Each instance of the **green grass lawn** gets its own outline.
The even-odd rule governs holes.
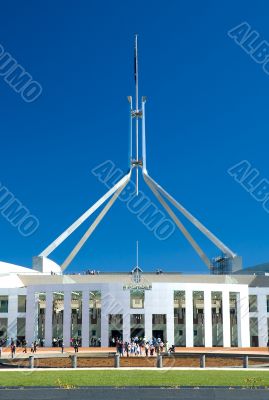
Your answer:
[[[131,371],[122,371],[118,370],[112,371],[85,371],[81,370],[67,371],[51,371],[20,371],[12,372],[0,371],[0,386],[58,386],[62,387],[83,386],[171,386],[206,386],[204,385],[219,386],[244,386],[248,387],[257,386],[269,386],[269,372],[243,371],[208,371],[204,370],[196,371],[176,371],[170,370],[166,371],[162,370],[150,371],[137,370]]]

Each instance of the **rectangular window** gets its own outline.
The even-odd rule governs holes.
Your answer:
[[[194,342],[194,346],[199,347],[204,346],[205,341],[204,338],[204,292],[202,291],[193,291],[193,330]],[[196,331],[196,336],[195,334]]]
[[[72,291],[71,296],[71,322],[70,333],[71,339],[76,340],[77,340],[79,344],[81,344],[81,340],[82,318],[82,291]]]
[[[90,291],[89,298],[89,345],[94,347],[96,346],[100,346],[101,344],[101,291]]]
[[[17,339],[20,340],[24,340],[25,338],[25,318],[17,318]]]
[[[131,328],[130,332],[130,336],[131,340],[137,337],[143,339],[145,335],[145,321],[144,314],[131,314],[130,317],[130,328]]]
[[[251,317],[249,321],[250,323],[250,346],[253,347],[257,347],[259,346],[258,329],[258,318],[253,318]]]
[[[153,314],[152,317],[152,337],[156,339],[161,339],[164,343],[167,339],[167,329],[166,320],[167,322],[166,314]]]
[[[0,340],[2,343],[6,343],[7,339],[7,333],[8,323],[8,319],[6,318],[0,318]]]
[[[123,315],[121,314],[109,314],[109,324],[114,325],[116,327],[123,324]]]
[[[249,312],[256,312],[258,311],[257,304],[257,295],[249,295]]]
[[[42,347],[44,345],[45,331],[45,324],[46,306],[47,306],[46,301],[46,294],[44,293],[36,293],[37,298],[38,302],[38,318],[37,322],[38,326],[37,328],[38,334],[38,338],[42,341],[41,343]]]
[[[52,315],[52,329],[53,347],[54,345],[55,347],[57,338],[58,338],[62,339],[63,335],[63,329],[64,307],[64,293],[62,292],[53,292],[53,296]],[[69,343],[65,343],[66,347],[67,346],[71,345]]]
[[[213,291],[212,293],[211,291],[211,307],[212,329],[212,343],[213,347],[218,347],[223,346],[223,326],[222,305],[222,292],[217,291]]]
[[[131,314],[130,319],[131,326],[142,325],[144,325],[144,314]]]
[[[0,296],[0,313],[7,313],[8,311],[8,296]]]
[[[26,295],[18,295],[18,312],[20,312],[25,313],[26,311]]]
[[[130,290],[130,308],[135,309],[143,309],[144,307],[144,290],[136,289],[132,289],[134,290]]]
[[[123,315],[121,314],[110,314],[108,315],[109,327],[109,342],[110,346],[115,346],[115,345],[118,340],[122,340],[123,336]]]
[[[238,310],[238,306],[240,299],[240,293],[238,292],[230,292],[229,296],[230,310],[230,331],[231,343],[231,347],[238,347],[238,327],[237,318]]]
[[[160,325],[165,324],[166,324],[166,314],[153,314],[152,317],[152,324]]]

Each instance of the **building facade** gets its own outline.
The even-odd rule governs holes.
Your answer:
[[[241,275],[184,275],[173,273],[144,273],[138,268],[129,273],[74,275],[61,274],[56,272],[38,271],[0,262],[0,339],[8,344],[11,338],[21,341],[26,339],[29,344],[38,339],[50,348],[54,338],[62,338],[66,347],[75,339],[84,347],[101,344],[104,348],[112,344],[112,338],[120,338],[126,342],[136,336],[149,340],[154,337],[182,347],[206,346],[232,347],[266,346],[268,338],[269,304],[269,276]]]

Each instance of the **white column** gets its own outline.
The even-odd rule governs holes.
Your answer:
[[[47,347],[51,347],[52,345],[52,320],[53,300],[53,292],[46,292],[45,294],[46,298],[46,302],[45,317],[45,346]]]
[[[258,314],[258,329],[259,343],[259,347],[265,347],[267,346],[268,336],[267,313],[267,296],[264,294],[258,294],[257,298]]]
[[[241,289],[241,290],[237,297],[237,315],[238,335],[238,347],[250,347],[250,340],[249,317],[249,304],[248,287]]]
[[[223,322],[222,320],[223,326],[223,347],[231,347],[231,342],[230,323],[230,293],[227,289],[222,292],[222,312]]]
[[[150,312],[145,309],[145,336],[146,340],[151,340],[152,338],[152,314],[151,310]]]
[[[123,316],[123,341],[125,342],[129,342],[130,340],[130,320],[131,316],[127,309],[124,313]]]
[[[109,331],[109,320],[108,322],[109,314],[109,310],[111,305],[112,299],[111,297],[106,290],[102,290],[101,293],[101,346],[104,347],[108,347],[109,343],[108,341]]]
[[[37,307],[38,295],[34,292],[29,290],[27,294],[26,303],[26,330],[25,334],[28,345],[32,343],[37,337],[36,336],[37,316]]]
[[[173,308],[174,302],[172,302],[172,305],[171,310],[169,307],[169,312],[167,313],[166,320],[167,340],[169,345],[170,345],[174,344],[175,340],[174,329],[174,306]]]
[[[8,319],[7,336],[10,340],[13,339],[15,340],[17,337],[17,322],[18,302],[18,298],[17,294],[10,294],[8,297]]]
[[[89,290],[83,290],[82,295],[82,347],[89,347]]]
[[[211,295],[211,291],[209,290],[205,290],[204,293],[204,327],[205,343],[205,347],[212,347],[212,312]]]
[[[63,328],[63,338],[65,346],[68,347],[70,346],[71,326],[71,291],[64,291],[64,309]]]
[[[193,347],[193,294],[192,290],[188,289],[186,289],[185,296],[185,310],[186,330],[186,347]]]

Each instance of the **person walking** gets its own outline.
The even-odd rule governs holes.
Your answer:
[[[27,353],[27,342],[25,339],[23,342],[23,353]]]
[[[79,342],[75,341],[74,346],[75,353],[78,353],[78,343]]]
[[[61,352],[64,353],[64,343],[62,339],[61,348]]]
[[[36,353],[37,349],[37,343],[38,342],[34,341],[33,348],[33,353]]]
[[[147,342],[145,346],[145,353],[146,357],[148,357],[149,351],[149,343]]]
[[[126,340],[124,347],[125,353],[126,351],[126,356],[129,357],[129,344]]]
[[[15,353],[16,355],[16,347],[14,342],[12,342],[11,347],[11,356],[13,360]]]

